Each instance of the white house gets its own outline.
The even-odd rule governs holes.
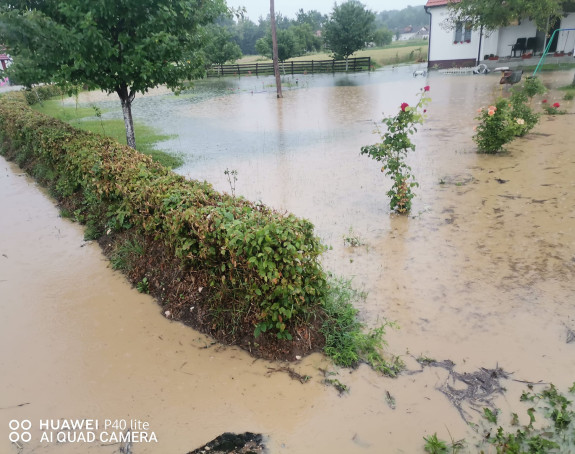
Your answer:
[[[537,30],[536,24],[527,18],[509,26],[492,31],[474,30],[465,23],[458,24],[455,29],[447,28],[445,23],[448,16],[448,3],[460,0],[428,0],[425,9],[430,17],[430,31],[428,57],[428,66],[442,68],[473,66],[488,58],[494,59],[505,57],[527,57],[531,54],[538,54],[542,53],[546,41],[544,32]],[[575,30],[558,32],[550,48],[550,52],[563,52],[572,55],[575,45]],[[550,35],[555,29],[566,28],[575,28],[575,13],[569,13],[550,30]]]

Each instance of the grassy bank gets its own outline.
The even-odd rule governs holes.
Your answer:
[[[376,67],[405,63],[413,63],[427,59],[428,40],[412,40],[392,43],[391,45],[377,48],[371,48],[354,53],[351,57],[371,57]],[[316,60],[327,60],[332,58],[330,51],[321,53],[309,54],[291,59],[286,61]],[[271,62],[271,60],[257,55],[245,56],[235,63],[242,64],[260,62]]]
[[[67,123],[79,129],[91,132],[115,139],[120,143],[126,143],[125,125],[122,119],[113,119],[103,120],[97,116],[105,113],[94,107],[75,107],[66,105],[59,99],[50,99],[39,103],[33,104],[32,109]],[[137,151],[149,156],[155,161],[169,168],[177,168],[183,164],[183,157],[163,151],[156,148],[157,143],[171,138],[171,136],[159,134],[151,127],[136,121],[134,125],[136,137]]]

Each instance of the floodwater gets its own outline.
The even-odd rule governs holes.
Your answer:
[[[575,330],[574,300],[575,288],[575,159],[572,153],[573,104],[560,101],[571,114],[543,118],[533,133],[510,144],[508,155],[477,155],[471,137],[476,109],[490,103],[500,90],[496,76],[444,76],[433,73],[426,79],[412,77],[410,67],[349,76],[303,76],[288,78],[283,100],[277,100],[268,79],[247,78],[218,81],[208,95],[197,90],[178,97],[159,91],[137,100],[133,114],[178,137],[164,145],[185,155],[187,163],[177,171],[192,178],[206,179],[225,192],[233,190],[223,171],[237,170],[235,193],[310,219],[330,249],[324,256],[325,268],[350,279],[369,296],[359,307],[362,320],[374,327],[384,319],[397,321],[401,329],[388,331],[389,353],[401,356],[410,372],[391,380],[362,366],[356,371],[339,370],[337,378],[351,389],[342,396],[322,383],[320,368],[334,369],[317,353],[291,366],[312,378],[304,385],[275,370],[284,364],[255,361],[239,349],[218,346],[193,330],[165,319],[151,299],[130,288],[121,275],[112,271],[96,245],[83,243],[81,227],[60,219],[51,201],[14,166],[1,160],[0,277],[0,452],[119,453],[120,445],[102,441],[86,444],[40,442],[39,419],[145,420],[159,442],[135,444],[133,453],[186,453],[226,431],[265,433],[270,453],[423,453],[423,437],[437,432],[441,439],[476,437],[440,390],[448,374],[441,368],[422,368],[414,361],[419,355],[454,362],[459,373],[500,366],[517,380],[552,382],[563,391],[575,381],[575,343],[567,343],[567,330]],[[415,138],[417,149],[409,158],[419,184],[411,216],[390,215],[386,193],[390,185],[377,163],[359,154],[361,146],[377,142],[373,124],[405,101],[413,105],[420,88],[431,85],[428,119]],[[505,379],[506,394],[495,402],[499,408],[524,414],[517,400],[525,384]],[[19,447],[8,442],[10,420],[32,420],[32,441]],[[568,71],[542,76],[553,88],[570,83],[574,73]],[[93,95],[81,101],[107,106],[117,102]],[[343,246],[345,237],[357,236],[365,245],[354,248]],[[470,410],[470,419],[479,423],[479,414]],[[560,95],[554,92],[545,96],[554,102]],[[395,408],[389,405],[388,394],[395,399]]]

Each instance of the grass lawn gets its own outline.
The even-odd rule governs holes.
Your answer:
[[[77,108],[63,105],[59,99],[52,99],[39,104],[35,104],[32,108],[40,112],[53,117],[70,124],[76,128],[89,131],[116,139],[119,143],[126,144],[126,135],[124,123],[123,119],[109,120],[102,120],[97,117],[95,109],[88,107],[83,107]],[[149,155],[153,159],[163,165],[170,168],[176,168],[183,164],[183,158],[179,156],[155,149],[155,145],[159,142],[171,138],[171,136],[158,134],[153,128],[139,122],[135,122],[134,126],[137,146],[137,150],[144,154]]]
[[[377,67],[402,63],[410,63],[427,59],[428,40],[410,40],[393,43],[391,45],[377,48],[371,48],[357,52],[351,57],[365,57],[369,56]],[[331,57],[328,51],[323,53],[309,54],[291,59],[286,61],[315,60],[329,60]],[[271,60],[258,55],[245,56],[235,63],[242,64],[261,62],[271,62]]]

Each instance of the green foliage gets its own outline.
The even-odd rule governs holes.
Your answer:
[[[507,432],[500,426],[496,429],[495,436],[490,436],[486,439],[496,448],[497,453],[530,453],[545,454],[551,452],[570,452],[561,450],[575,445],[575,434],[573,422],[575,418],[575,412],[571,402],[552,384],[540,393],[534,393],[530,391],[524,392],[521,397],[521,401],[534,402],[534,407],[527,409],[527,414],[529,418],[529,424],[512,432]],[[538,428],[533,427],[538,413],[541,420]],[[496,424],[496,422],[490,420],[491,423]]]
[[[410,25],[413,27],[414,31],[416,31],[423,27],[429,27],[429,17],[424,8],[420,6],[408,6],[400,10],[391,10],[379,12],[376,17],[376,25],[379,27],[385,27],[390,30],[401,30]]]
[[[343,241],[344,239],[344,246],[353,247],[357,247],[365,245],[365,243],[359,235],[354,232],[352,227],[349,228],[348,234],[344,236]]]
[[[545,113],[549,115],[562,115],[566,114],[566,110],[560,109],[560,103],[556,102],[552,104],[547,101],[548,100],[543,100],[542,105],[542,107]]]
[[[137,283],[136,288],[140,293],[144,293],[148,294],[149,292],[149,283],[147,277],[144,277],[141,281]]]
[[[572,402],[559,392],[555,386],[553,384],[539,393],[533,393],[531,385],[529,391],[522,392],[520,402],[532,402],[534,406],[525,410],[530,422],[525,426],[520,426],[519,419],[517,413],[512,413],[511,425],[520,427],[512,431],[508,431],[501,426],[497,426],[497,416],[499,412],[484,408],[484,416],[491,426],[484,429],[484,438],[480,445],[491,445],[497,454],[547,454],[553,452],[572,452],[575,441],[575,410]],[[443,453],[448,452],[447,442],[440,440],[435,435],[425,438],[425,451]],[[461,442],[451,444],[454,452],[461,447]],[[482,448],[479,452],[493,452],[491,448],[485,451]],[[575,384],[568,392],[573,392]],[[537,428],[535,424],[537,415],[538,420]]]
[[[521,133],[523,129],[521,124],[513,117],[511,108],[508,100],[500,98],[496,104],[479,110],[479,114],[476,118],[479,122],[473,139],[477,143],[479,151],[493,154],[502,150],[504,145],[510,142]]]
[[[303,49],[299,47],[299,43],[294,35],[292,30],[286,30],[278,29],[277,31],[278,59],[281,63],[290,58],[303,54]],[[271,30],[264,37],[259,39],[256,43],[256,51],[261,55],[272,59],[272,41]]]
[[[498,412],[496,411],[492,411],[492,410],[488,408],[484,408],[484,416],[490,423],[497,424],[497,418]]]
[[[495,104],[488,107],[479,109],[479,114],[476,118],[479,122],[473,139],[477,143],[479,151],[487,153],[496,153],[502,150],[504,145],[510,142],[519,136],[524,136],[539,122],[539,115],[533,112],[531,105],[533,97],[546,91],[545,87],[537,77],[528,77],[520,86],[514,87],[509,100],[500,97]]]
[[[446,442],[438,439],[436,432],[434,434],[428,437],[424,437],[425,443],[426,441],[424,448],[426,452],[433,454],[439,454],[448,453],[448,448]]]
[[[324,322],[321,330],[326,340],[324,351],[336,364],[345,367],[355,367],[362,363],[366,363],[376,370],[386,375],[394,377],[403,369],[403,362],[397,357],[390,362],[383,357],[383,349],[387,345],[384,338],[386,328],[397,326],[393,323],[386,321],[380,326],[365,333],[363,325],[357,318],[358,310],[354,308],[352,302],[364,299],[366,295],[352,288],[350,281],[332,278],[325,298],[324,309],[327,317]]]
[[[375,13],[365,9],[363,4],[356,0],[349,0],[340,4],[335,4],[333,10],[329,19],[324,26],[323,34],[326,45],[333,53],[335,59],[346,59],[355,52],[364,48],[367,43],[373,40]]]
[[[203,49],[206,61],[213,64],[224,64],[227,62],[233,62],[242,57],[242,52],[240,46],[232,40],[232,34],[224,27],[216,25],[211,25],[207,27],[208,37],[208,42]]]
[[[492,30],[509,25],[514,21],[529,17],[535,22],[540,30],[545,30],[549,23],[553,23],[557,19],[561,19],[563,12],[570,2],[566,0],[508,0],[504,2],[497,0],[463,0],[459,2],[449,2],[449,23],[453,25],[458,22],[465,22],[471,24],[474,28],[478,29],[482,26],[487,29]]]
[[[546,88],[538,77],[531,76],[527,77],[523,83],[523,87],[522,91],[530,100],[535,96],[540,94],[544,94],[547,90]]]
[[[144,249],[138,240],[129,238],[121,244],[117,245],[115,250],[112,254],[110,259],[113,270],[127,271],[130,270],[132,265],[134,256],[142,256],[144,253]]]
[[[523,136],[533,129],[539,121],[539,115],[534,112],[533,111],[530,105],[530,100],[528,99],[527,90],[520,88],[515,88],[512,92],[510,99],[511,109],[510,114],[519,127],[517,128],[516,135],[519,136]]]
[[[327,291],[326,277],[318,260],[325,249],[315,234],[312,223],[289,214],[280,214],[264,206],[217,193],[209,184],[186,179],[153,162],[150,158],[111,139],[79,130],[30,109],[19,92],[3,95],[0,105],[0,123],[3,142],[1,152],[11,158],[19,158],[23,167],[32,170],[40,163],[51,170],[53,180],[45,182],[66,207],[79,220],[90,224],[94,237],[98,234],[127,231],[161,242],[183,269],[195,271],[205,277],[210,304],[217,310],[239,313],[259,332],[271,332],[282,338],[289,338],[291,329],[315,314],[322,314],[322,303]]]
[[[423,123],[425,110],[424,108],[431,99],[426,95],[430,87],[426,86],[422,91],[419,101],[414,107],[410,107],[407,103],[403,103],[398,114],[382,119],[387,128],[384,134],[378,128],[377,133],[381,136],[382,142],[374,145],[361,147],[361,154],[366,154],[376,161],[383,163],[382,171],[393,180],[393,185],[387,194],[390,198],[390,208],[396,212],[404,214],[410,211],[414,195],[412,188],[419,186],[411,173],[411,168],[406,162],[407,152],[415,150],[415,146],[410,137],[418,130],[415,125]]]
[[[385,27],[383,27],[376,30],[373,35],[373,42],[378,46],[383,46],[390,45],[393,40],[393,32]]]

